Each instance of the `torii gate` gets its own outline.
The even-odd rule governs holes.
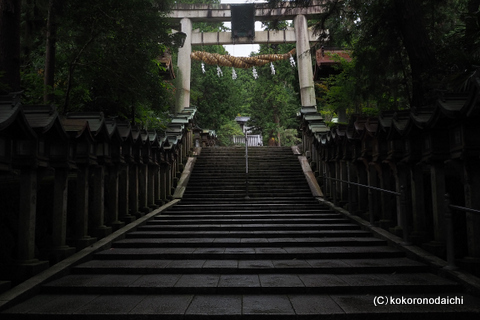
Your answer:
[[[271,20],[294,20],[294,30],[276,31],[255,31],[254,39],[247,37],[232,37],[232,33],[228,32],[200,33],[192,31],[192,22],[203,22],[232,21],[232,6],[228,4],[212,5],[185,5],[177,4],[168,16],[173,22],[180,24],[182,32],[187,35],[184,46],[178,51],[178,71],[177,75],[180,85],[177,90],[175,113],[179,113],[185,108],[189,107],[190,101],[191,59],[192,45],[252,44],[296,43],[297,64],[298,68],[301,97],[301,103],[303,107],[309,107],[316,106],[313,73],[311,62],[310,42],[316,41],[313,32],[307,28],[307,18],[322,12],[322,2],[318,0],[313,0],[309,7],[295,7],[289,4],[280,8],[270,8],[265,4],[254,4],[255,19],[260,21]]]

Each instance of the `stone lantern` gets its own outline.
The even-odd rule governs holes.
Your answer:
[[[148,140],[150,145],[151,155],[151,159],[148,170],[148,177],[147,200],[147,204],[150,208],[154,209],[158,208],[157,202],[160,198],[159,190],[160,184],[160,161],[161,145],[156,130],[147,130]]]
[[[62,121],[63,126],[69,137],[71,151],[77,167],[76,176],[76,185],[75,213],[74,238],[75,246],[79,249],[85,248],[95,242],[96,238],[90,236],[89,223],[89,180],[91,167],[98,165],[95,150],[95,142],[88,123],[85,119],[71,118],[73,119],[65,118]]]
[[[143,142],[141,135],[141,130],[137,127],[132,127],[131,132],[134,143],[132,147],[132,159],[135,161],[130,164],[129,169],[129,198],[130,214],[138,217],[143,216],[145,212],[140,210],[139,203],[139,195],[141,183],[141,174],[144,165],[142,156]],[[146,211],[146,208],[143,209]]]
[[[24,106],[24,113],[30,125],[37,133],[39,137],[38,149],[39,161],[40,166],[49,167],[54,169],[52,221],[52,246],[49,251],[50,261],[59,261],[75,253],[75,248],[66,245],[67,216],[68,192],[68,177],[71,169],[76,169],[76,166],[69,154],[69,143],[68,136],[59,118],[58,114],[53,106],[45,106]]]
[[[136,219],[135,215],[132,215],[130,210],[132,205],[130,203],[130,187],[132,183],[130,180],[130,173],[137,171],[133,151],[135,143],[132,133],[131,126],[129,121],[118,121],[117,119],[116,124],[117,131],[122,141],[121,148],[121,155],[126,163],[121,168],[119,175],[118,215],[120,220],[126,223],[130,223]]]
[[[13,258],[15,262],[11,274],[19,280],[23,280],[27,277],[40,272],[48,267],[48,261],[40,261],[35,258],[35,239],[37,196],[38,136],[28,123],[24,115],[19,92],[4,96],[0,96],[0,174],[16,171],[19,189],[14,191],[19,193],[18,212],[14,218],[18,221],[18,226],[11,226],[16,230],[17,238],[15,242],[15,253]]]
[[[105,125],[108,135],[109,158],[103,158],[108,161],[109,164],[106,169],[106,180],[105,182],[106,186],[105,191],[106,213],[105,213],[107,225],[112,227],[113,231],[117,230],[125,225],[125,223],[119,219],[119,213],[120,207],[123,203],[124,199],[120,200],[120,190],[126,186],[121,185],[121,174],[126,166],[125,159],[123,153],[123,139],[117,127],[117,123],[115,119],[105,119]],[[126,194],[125,193],[124,189],[122,195]]]

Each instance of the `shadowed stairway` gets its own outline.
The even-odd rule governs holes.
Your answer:
[[[430,273],[427,266],[406,257],[404,252],[388,246],[386,241],[374,237],[341,215],[320,204],[312,195],[297,157],[290,148],[249,148],[248,200],[246,194],[244,148],[203,148],[198,157],[182,201],[158,215],[121,240],[114,242],[110,249],[96,253],[93,259],[73,267],[70,274],[42,285],[40,294],[1,313],[0,319],[36,319],[44,315],[51,319],[264,319],[410,319],[473,319],[479,316],[479,300],[463,292],[458,284]],[[392,304],[401,301],[390,297],[417,298],[461,298],[462,304],[418,305]]]

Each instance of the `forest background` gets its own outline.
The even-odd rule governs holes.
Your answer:
[[[170,118],[175,102],[175,82],[164,81],[158,59],[166,50],[176,53],[176,44],[172,42],[171,27],[166,15],[176,3],[197,3],[216,4],[219,0],[67,0],[0,0],[0,94],[23,90],[23,103],[28,104],[54,103],[61,114],[76,111],[102,111],[106,116],[127,119],[146,128],[163,128]],[[317,109],[328,120],[335,118],[345,123],[351,113],[375,115],[382,111],[421,108],[430,104],[447,91],[462,91],[480,63],[480,0],[324,0],[325,12],[308,23],[318,31],[318,42],[312,46],[312,57],[321,46],[348,49],[353,61],[339,61],[339,68],[335,74],[316,83]],[[253,78],[252,70],[236,69],[237,78],[232,80],[232,70],[223,67],[219,78],[216,66],[205,66],[205,74],[200,63],[195,61],[192,65],[191,104],[197,107],[197,123],[202,128],[215,130],[223,144],[229,144],[231,135],[242,133],[233,119],[238,115],[251,117],[250,125],[255,133],[262,132],[265,142],[273,137],[279,146],[298,143],[296,114],[300,106],[297,71],[288,61],[274,62],[275,75],[269,65],[257,68],[258,79]],[[286,53],[295,45],[261,45],[259,54]],[[308,5],[311,0],[268,0],[268,4],[273,8],[285,5]],[[193,25],[202,31],[216,31],[226,29],[221,23],[202,23]],[[264,28],[281,30],[289,26],[287,21],[274,21],[265,24]],[[223,46],[206,46],[192,49],[227,54]]]

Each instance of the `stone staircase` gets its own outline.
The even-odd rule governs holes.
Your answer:
[[[404,252],[388,246],[385,241],[374,237],[339,214],[321,205],[312,196],[297,157],[289,148],[257,148],[249,148],[248,200],[246,182],[244,148],[204,148],[197,160],[182,201],[112,245],[110,249],[99,252],[91,260],[75,266],[70,274],[43,285],[40,294],[0,314],[1,319],[35,319],[44,315],[52,319],[291,319],[403,319],[409,317],[421,319],[472,319],[479,316],[479,299],[463,293],[459,284],[430,273],[426,265],[407,258]],[[392,304],[392,297],[415,298],[461,297],[463,304],[433,305]]]

